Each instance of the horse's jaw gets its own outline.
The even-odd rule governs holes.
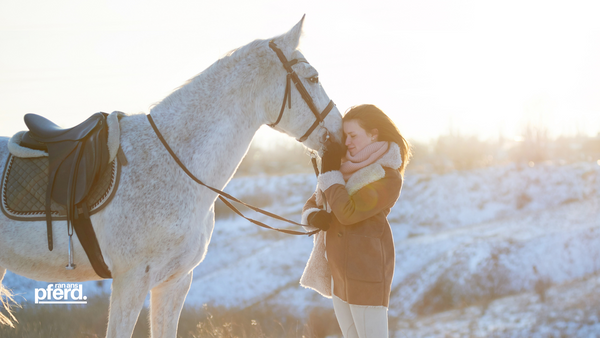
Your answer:
[[[321,152],[325,143],[328,142],[342,143],[342,117],[337,107],[334,107],[330,113],[325,119],[323,123],[315,129],[311,135],[302,143],[309,149]]]

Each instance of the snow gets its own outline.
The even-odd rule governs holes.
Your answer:
[[[600,333],[599,312],[570,310],[564,307],[586,299],[600,288],[600,280],[595,276],[600,270],[600,195],[600,166],[594,163],[579,163],[568,165],[545,163],[531,167],[515,164],[444,174],[407,174],[401,196],[388,217],[394,234],[397,259],[389,315],[397,320],[397,336],[434,337],[442,332],[449,337],[472,336],[532,337],[552,336],[558,333],[583,337]],[[298,282],[312,248],[312,238],[286,235],[262,229],[236,216],[218,218],[206,258],[194,271],[194,280],[185,305],[200,306],[205,303],[230,307],[246,307],[261,303],[283,305],[304,317],[312,307],[331,307],[330,301],[309,290],[301,288]],[[225,190],[242,200],[258,201],[270,211],[299,222],[303,202],[313,193],[316,180],[313,174],[270,177],[249,177],[233,179]],[[7,272],[4,285],[23,295],[21,302],[32,302],[34,287],[45,287],[47,283],[33,281]],[[83,283],[86,294],[110,291],[110,281]],[[286,223],[276,222],[250,212],[250,216],[276,227],[287,227]],[[548,290],[546,303],[540,303],[538,292]],[[548,303],[561,315],[552,316]]]

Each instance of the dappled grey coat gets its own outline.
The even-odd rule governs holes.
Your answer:
[[[392,142],[387,153],[374,163],[356,171],[346,183],[340,171],[330,171],[319,176],[317,188],[315,192],[303,207],[302,224],[308,224],[307,219],[310,214],[324,208],[321,192],[325,195],[328,210],[334,214],[330,229],[325,232],[320,232],[314,236],[314,247],[300,282],[302,286],[313,289],[326,297],[331,298],[331,280],[333,276],[335,296],[351,304],[388,307],[395,262],[395,252],[391,229],[387,220],[387,216],[400,195],[402,184],[402,178],[398,171],[402,163],[399,146]]]

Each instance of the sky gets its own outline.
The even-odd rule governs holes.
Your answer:
[[[21,117],[27,113],[38,113],[65,127],[75,125],[97,111],[149,112],[150,107],[231,50],[259,38],[269,38],[286,32],[306,14],[301,49],[311,64],[318,69],[323,87],[342,113],[354,104],[371,103],[380,106],[395,122],[408,140],[427,141],[451,131],[491,140],[500,136],[517,138],[528,123],[548,130],[552,136],[578,134],[596,135],[600,130],[600,3],[595,1],[353,1],[306,0],[302,1],[236,0],[204,1],[140,1],[1,0],[0,5],[0,135],[9,136],[26,128]],[[260,128],[256,138],[263,141],[287,140],[268,128]]]

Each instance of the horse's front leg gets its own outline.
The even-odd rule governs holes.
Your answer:
[[[149,278],[143,267],[137,268],[137,267],[130,270],[124,274],[113,277],[109,314],[109,320],[106,338],[129,338],[131,337],[140,312],[143,306],[145,298],[149,291]]]
[[[151,291],[150,307],[151,326],[152,338],[175,338],[176,336],[179,318],[187,294],[190,288],[192,281],[193,271],[181,276],[162,283],[155,287]]]

